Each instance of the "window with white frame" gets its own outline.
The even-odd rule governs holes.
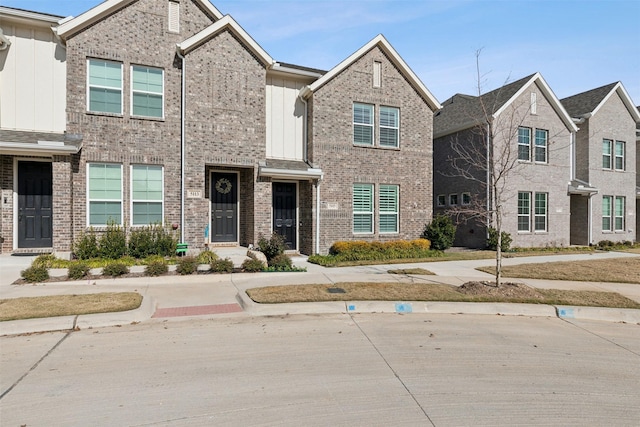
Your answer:
[[[535,193],[534,220],[534,231],[539,232],[547,231],[548,194],[546,193]]]
[[[621,171],[625,171],[625,141],[615,141],[614,156],[614,164],[615,170]]]
[[[625,218],[624,214],[625,208],[625,197],[621,196],[616,196],[614,200],[614,231],[625,231]]]
[[[163,118],[163,97],[164,93],[163,82],[163,70],[156,68],[135,65],[131,65],[131,72],[132,79],[131,92],[131,107],[132,115],[138,116],[159,118]]]
[[[529,232],[531,228],[530,226],[531,210],[531,193],[527,192],[518,192],[518,231],[523,232]]]
[[[374,106],[369,104],[355,103],[353,105],[353,143],[359,145],[366,145],[373,146],[374,142]]]
[[[353,184],[353,232],[357,234],[369,234],[373,233],[373,223],[374,207],[373,188],[373,184]]]
[[[379,185],[379,229],[380,233],[398,233],[399,229],[399,185]]]
[[[535,141],[534,156],[535,162],[542,163],[546,163],[547,161],[548,130],[536,129],[535,132]]]
[[[380,146],[385,147],[393,147],[397,148],[399,145],[399,109],[394,107],[382,106],[380,108]]]
[[[454,206],[458,205],[458,195],[456,194],[450,194],[449,197],[449,205]]]
[[[442,194],[437,196],[437,206],[445,206],[446,204],[446,195]]]
[[[603,152],[602,157],[602,165],[603,169],[612,169],[612,151],[613,141],[608,139],[603,139],[602,152]]]
[[[603,195],[602,198],[602,231],[612,231],[612,210],[613,196]]]
[[[95,59],[88,59],[87,64],[88,71],[87,74],[88,83],[87,94],[87,109],[92,112],[122,114],[122,63]]]
[[[118,225],[122,225],[122,165],[118,164],[94,163],[87,164],[88,171],[87,176],[87,209],[88,225],[93,226],[103,226],[113,222]]]
[[[518,127],[518,160],[526,161],[530,161],[531,143],[531,129],[526,127]]]
[[[461,201],[462,205],[470,205],[471,203],[471,197],[470,193],[466,192],[464,193],[462,193],[461,196],[462,200]]]
[[[154,165],[131,165],[131,198],[132,208],[131,221],[132,225],[148,225],[156,223],[163,224],[163,167]]]

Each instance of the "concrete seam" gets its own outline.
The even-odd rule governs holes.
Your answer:
[[[617,343],[594,332],[580,326],[576,324],[565,318],[559,318],[563,321],[585,332],[603,340],[607,342],[628,352],[637,356],[640,356],[640,354]]]

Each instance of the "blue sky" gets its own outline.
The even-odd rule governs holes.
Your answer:
[[[441,103],[455,93],[477,94],[476,51],[481,49],[480,62],[483,93],[539,70],[559,99],[621,80],[636,105],[640,105],[640,1],[628,0],[380,0],[303,0],[289,1],[267,0],[212,0],[213,4],[224,14],[230,14],[275,60],[328,70],[381,32]],[[101,2],[97,0],[0,0],[0,5],[9,6],[67,16],[76,16]]]

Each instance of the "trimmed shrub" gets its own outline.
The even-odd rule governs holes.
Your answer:
[[[213,261],[219,259],[218,255],[215,252],[208,250],[199,253],[197,258],[198,264],[209,264]]]
[[[430,247],[435,250],[445,250],[451,247],[455,239],[456,227],[450,217],[443,215],[437,215],[432,221],[432,222],[425,226],[422,237],[430,241]]]
[[[155,255],[157,254],[153,237],[152,231],[150,227],[143,227],[139,228],[132,228],[130,234],[128,244],[128,253],[135,258],[141,259],[146,258],[151,255]]]
[[[293,266],[291,258],[285,254],[281,254],[269,260],[269,267],[271,267],[277,271],[286,271],[291,270],[292,266]]]
[[[496,229],[490,226],[488,230],[489,236],[487,242],[487,248],[491,250],[497,250],[498,240],[498,234]],[[501,234],[501,251],[505,252],[509,251],[512,241],[511,235],[504,231]]]
[[[73,280],[77,280],[81,279],[85,277],[89,274],[90,269],[89,265],[85,262],[81,260],[77,261],[74,261],[69,264],[68,271],[68,278]]]
[[[175,233],[171,229],[171,227],[164,227],[159,224],[152,226],[152,233],[155,250],[155,254],[168,257],[175,255],[178,239]]]
[[[244,271],[249,272],[260,272],[264,270],[264,263],[254,257],[249,257],[243,261],[242,266],[241,266]]]
[[[148,262],[145,268],[145,276],[158,276],[166,274],[168,271],[168,265],[164,259],[155,259],[149,262]]]
[[[49,279],[48,269],[43,266],[33,265],[28,268],[22,271],[21,272],[21,277],[28,282],[32,283],[36,283],[45,281],[45,280]]]
[[[98,240],[93,228],[89,228],[89,232],[81,232],[81,233],[77,240],[73,243],[72,250],[76,258],[82,260],[86,260],[98,257],[100,252],[99,249]]]
[[[268,262],[272,259],[279,255],[283,254],[286,248],[284,237],[274,232],[268,239],[261,234],[258,241],[258,247],[260,251],[264,253],[266,257]]]
[[[196,258],[192,256],[184,256],[179,259],[177,263],[176,270],[180,275],[189,275],[195,273],[197,270],[198,263]]]
[[[55,256],[52,254],[42,254],[35,258],[31,265],[34,266],[49,268],[52,268],[54,263],[56,260]]]
[[[210,264],[210,271],[214,273],[232,273],[234,266],[233,262],[228,258],[223,259],[219,259],[213,260]]]
[[[116,260],[119,259],[125,255],[127,251],[126,231],[119,225],[110,220],[105,233],[101,235],[99,242],[99,255],[104,258]]]
[[[118,277],[129,273],[129,269],[128,266],[121,262],[112,262],[103,267],[102,274],[108,276],[114,277]]]

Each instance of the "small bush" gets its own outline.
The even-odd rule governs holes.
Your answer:
[[[99,253],[101,257],[114,260],[119,259],[125,255],[127,251],[126,233],[124,229],[119,225],[112,221],[110,221],[104,234],[100,237],[99,244]]]
[[[168,271],[168,265],[164,259],[159,260],[155,259],[147,263],[145,270],[145,276],[158,276],[166,274]]]
[[[213,261],[219,259],[218,255],[215,252],[208,250],[204,251],[203,251],[198,254],[197,260],[199,264],[209,264]]]
[[[214,273],[232,273],[234,266],[233,262],[228,258],[223,259],[219,259],[213,260],[210,264],[210,271]]]
[[[245,259],[242,264],[242,269],[247,272],[259,272],[264,270],[264,263],[254,257],[250,257],[246,259]]]
[[[44,267],[48,269],[48,268],[52,268],[54,263],[56,260],[55,256],[52,254],[43,254],[35,258],[31,265],[34,266]]]
[[[43,266],[33,265],[28,268],[22,271],[21,272],[21,277],[28,282],[32,283],[36,283],[45,281],[45,280],[49,279],[48,269]]]
[[[192,256],[185,256],[178,259],[176,270],[179,274],[184,275],[189,275],[195,273],[197,269],[198,263],[196,258]]]
[[[287,271],[291,269],[293,264],[291,258],[285,254],[280,254],[269,261],[268,265],[278,271]]]
[[[129,269],[127,265],[121,262],[112,262],[103,267],[102,274],[108,276],[114,277],[118,277],[123,275],[129,273]]]
[[[498,238],[498,234],[496,229],[492,227],[489,227],[488,232],[489,232],[489,236],[487,240],[487,248],[491,250],[497,250]],[[503,231],[501,234],[501,251],[505,252],[509,251],[512,241],[511,235],[508,233]]]
[[[266,257],[268,262],[279,255],[283,254],[286,248],[284,237],[274,232],[268,239],[261,234],[258,241],[258,247],[260,251],[264,253]]]
[[[69,264],[68,271],[68,278],[73,280],[77,280],[81,279],[85,277],[89,274],[90,268],[88,264],[84,261],[80,260],[78,261],[74,261]]]
[[[152,231],[150,227],[133,228],[129,234],[128,249],[128,253],[135,258],[141,259],[146,258],[151,255],[155,255],[157,254],[153,237]]]
[[[431,243],[431,248],[435,250],[445,250],[451,247],[455,239],[456,227],[450,217],[443,215],[437,215],[425,228],[423,232],[422,237],[429,240]]]
[[[72,250],[74,254],[78,259],[82,260],[86,260],[99,257],[99,251],[98,240],[93,228],[89,228],[89,232],[82,232],[78,238],[73,244]]]

